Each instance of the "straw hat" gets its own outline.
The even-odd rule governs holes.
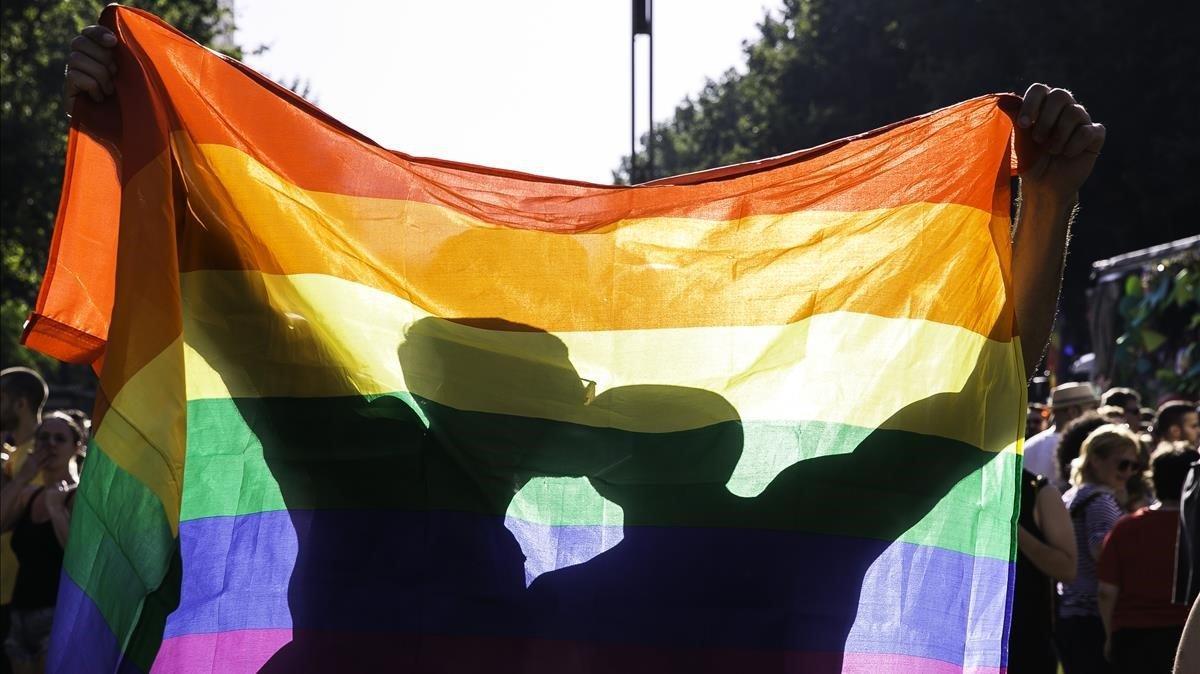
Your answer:
[[[1091,384],[1086,382],[1069,382],[1056,387],[1052,390],[1050,404],[1051,408],[1062,408],[1077,405],[1086,405],[1097,406],[1100,400]]]

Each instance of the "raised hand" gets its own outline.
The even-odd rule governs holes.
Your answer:
[[[1077,192],[1091,172],[1105,140],[1106,131],[1103,125],[1093,122],[1088,112],[1068,90],[1035,83],[1027,89],[1017,118],[1018,132],[1022,137],[1017,144],[1019,162],[1022,166],[1022,191],[1024,195],[1045,197],[1060,202],[1075,200]],[[1036,160],[1029,162],[1022,154],[1031,155]]]
[[[116,72],[116,67],[113,50],[117,42],[116,36],[105,27],[93,25],[84,28],[79,35],[72,40],[65,73],[64,99],[65,109],[69,114],[78,95],[85,93],[95,101],[100,102],[114,91],[113,78]]]

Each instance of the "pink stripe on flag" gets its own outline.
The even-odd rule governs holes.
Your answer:
[[[883,653],[816,653],[707,649],[686,650],[650,648],[628,644],[587,644],[569,641],[509,639],[484,637],[444,637],[432,635],[376,634],[301,631],[298,643],[273,664],[273,671],[292,671],[298,666],[312,666],[314,672],[341,665],[360,672],[384,668],[415,672],[437,671],[558,672],[591,666],[600,670],[642,674],[679,668],[694,672],[765,671],[840,672],[844,674],[1006,674],[1006,668],[962,666],[940,660]],[[293,642],[294,634],[291,628],[242,630],[175,637],[164,641],[151,674],[204,671],[240,674],[258,672],[283,648]],[[374,652],[375,661],[369,663],[356,660]]]
[[[162,644],[151,670],[151,674],[164,674],[180,672],[210,671],[206,668],[211,663],[213,673],[219,671],[225,674],[256,674],[280,648],[292,641],[292,630],[288,628],[274,629],[242,630],[208,634],[194,634],[167,639]]]
[[[843,656],[842,674],[1006,674],[1006,667],[963,666],[939,660],[912,656],[881,653],[848,653]]]

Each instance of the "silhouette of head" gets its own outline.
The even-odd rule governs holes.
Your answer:
[[[596,419],[605,419],[610,426],[621,429],[637,429],[610,433],[617,460],[591,476],[593,485],[602,496],[622,505],[648,491],[707,490],[724,490],[741,456],[744,438],[741,421],[735,408],[719,394],[700,389],[660,385],[636,385],[613,388],[597,397],[591,406]]]
[[[583,444],[576,429],[587,402],[587,387],[569,360],[566,347],[557,337],[536,328],[499,319],[453,319],[423,318],[409,327],[398,353],[408,390],[414,394],[436,439],[471,472],[513,483],[517,488],[532,475],[582,475],[589,469],[579,451]]]

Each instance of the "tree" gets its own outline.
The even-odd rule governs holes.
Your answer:
[[[45,264],[63,175],[67,122],[62,103],[63,71],[70,41],[84,25],[94,23],[105,3],[94,0],[75,2],[52,2],[48,0],[6,0],[0,7],[0,88],[4,89],[0,111],[0,213],[4,214],[0,241],[0,360],[5,367],[19,364],[34,365],[53,378],[58,372],[57,364],[18,345],[22,325],[36,296]],[[231,5],[227,0],[137,0],[127,4],[151,11],[200,42],[238,58],[241,52],[232,40],[234,27]]]
[[[1104,155],[1084,190],[1064,286],[1062,327],[1065,343],[1087,350],[1084,298],[1091,261],[1193,234],[1197,229],[1191,176],[1200,154],[1200,138],[1194,132],[1194,102],[1200,99],[1200,48],[1192,34],[1200,21],[1200,3],[1165,3],[1150,9],[1131,3],[1099,3],[1069,0],[1049,4],[1032,0],[967,0],[951,4],[902,0],[884,3],[865,0],[785,0],[781,9],[764,17],[756,40],[745,44],[746,72],[730,71],[678,106],[672,118],[653,127],[656,177],[789,152],[876,127],[993,91],[1018,91],[1036,80],[1070,87],[1109,132]],[[617,182],[628,182],[630,159],[625,157],[613,175]],[[646,156],[639,152],[636,165],[645,166]]]

